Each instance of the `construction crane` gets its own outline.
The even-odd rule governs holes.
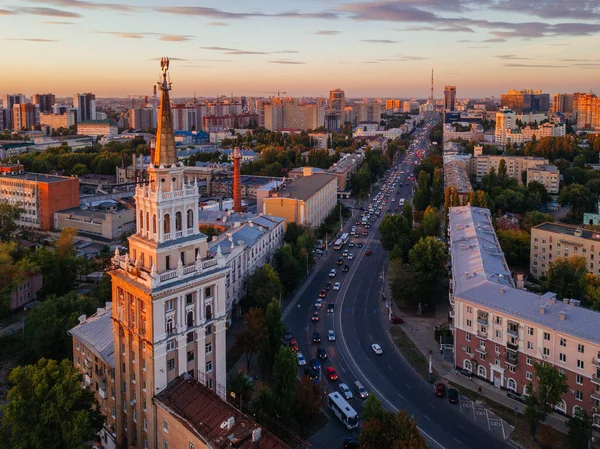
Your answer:
[[[135,107],[135,99],[146,99],[146,104],[147,102],[147,96],[145,95],[127,95],[127,99],[131,99],[131,108],[134,109]]]
[[[277,94],[278,99],[279,98],[281,94],[287,94],[287,92],[278,90],[276,91],[264,91],[259,93],[262,93]]]

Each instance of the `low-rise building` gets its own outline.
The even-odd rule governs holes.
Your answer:
[[[332,139],[332,133],[309,133],[309,137],[312,143],[314,143],[317,149],[329,149],[329,143]]]
[[[444,189],[449,187],[457,189],[458,195],[461,201],[462,202],[466,201],[473,189],[469,177],[467,168],[468,164],[460,160],[455,159],[444,163],[443,167],[444,173]]]
[[[67,128],[76,124],[76,110],[70,110],[62,114],[44,113],[40,113],[40,125],[49,127],[50,129]]]
[[[277,177],[243,175],[241,178],[241,195],[243,199],[251,199],[253,200],[257,198],[257,191],[265,185],[274,181],[282,181],[283,178]],[[233,175],[216,179],[211,180],[211,187],[210,191],[212,195],[216,195],[228,198],[233,197]]]
[[[526,397],[528,383],[536,383],[535,363],[551,365],[565,375],[568,389],[555,406],[555,410],[572,417],[578,409],[584,410],[593,417],[593,425],[600,428],[600,313],[580,307],[579,301],[566,299],[560,301],[555,293],[537,294],[523,290],[522,276],[518,276],[516,285],[506,263],[493,227],[491,214],[488,209],[464,206],[451,208],[449,215],[449,239],[451,259],[450,314],[454,334],[455,362],[456,369],[465,369],[499,389],[507,390],[518,396]]]
[[[114,136],[118,134],[118,124],[111,120],[91,120],[87,121],[82,121],[77,124],[77,133],[82,135],[95,136],[93,137],[104,136]]]
[[[475,152],[469,167],[470,175],[477,182],[481,182],[483,176],[487,176],[492,168],[498,174],[501,161],[504,160],[506,167],[506,173],[508,177],[516,179],[518,183],[522,183],[522,174],[528,170],[537,168],[539,166],[549,166],[549,160],[541,157],[523,156],[495,155],[482,155],[482,147],[476,147]],[[532,180],[535,180],[534,172],[532,172]],[[549,176],[549,181],[552,181],[552,176]]]
[[[350,198],[350,183],[353,174],[357,172],[362,163],[364,156],[362,153],[353,153],[351,154],[344,154],[340,160],[332,165],[328,170],[329,173],[335,174],[338,178],[338,197],[343,198]]]
[[[14,287],[10,294],[10,302],[11,310],[16,310],[21,309],[29,303],[38,299],[38,294],[43,285],[43,278],[41,274],[36,274],[31,276],[30,276],[22,281]]]
[[[539,165],[535,167],[527,167],[527,185],[534,181],[543,184],[549,194],[559,194],[560,173],[557,167],[553,165],[545,165]]]
[[[291,183],[285,184],[280,188],[270,191],[269,196],[263,199],[263,214],[286,218],[286,225],[291,222],[315,227],[320,225],[336,206],[337,202],[337,176],[329,173],[314,173],[311,167],[304,167],[304,176]]]

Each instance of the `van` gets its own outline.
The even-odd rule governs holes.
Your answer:
[[[366,389],[360,382],[361,381],[357,381],[355,382],[354,383],[354,387],[356,391],[358,396],[359,396],[363,399],[366,399],[369,395],[368,391]]]

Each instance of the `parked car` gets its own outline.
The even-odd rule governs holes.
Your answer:
[[[338,376],[336,371],[335,370],[332,366],[328,366],[326,369],[326,374],[329,379],[333,381],[334,381],[338,380]]]
[[[446,385],[442,383],[437,383],[434,387],[434,391],[437,397],[444,397],[446,394]]]
[[[447,394],[448,400],[451,404],[458,403],[459,397],[458,392],[456,389],[452,388],[448,388],[447,390]]]
[[[403,324],[403,319],[395,315],[392,315],[391,320],[392,324]]]

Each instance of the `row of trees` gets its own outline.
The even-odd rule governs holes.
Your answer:
[[[600,276],[595,275],[587,271],[587,262],[585,257],[577,256],[570,256],[572,257],[558,259],[550,263],[549,269],[545,282],[545,286],[548,290],[556,293],[560,299],[565,298],[570,298],[582,301],[583,306],[597,310],[600,310]]]
[[[368,195],[374,182],[385,174],[386,169],[390,166],[391,162],[390,158],[383,153],[381,149],[372,149],[368,147],[366,148],[364,161],[361,167],[352,177],[352,194],[360,200]],[[395,148],[395,151],[400,151],[395,143],[391,148]]]

